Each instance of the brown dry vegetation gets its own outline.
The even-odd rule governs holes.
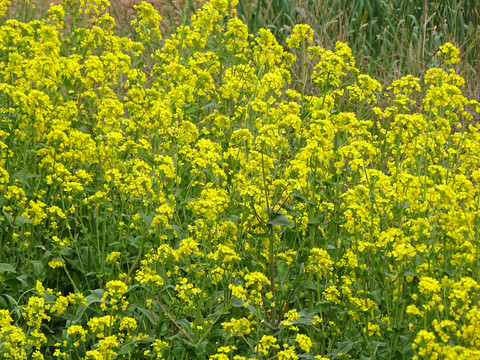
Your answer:
[[[115,19],[119,25],[128,25],[135,16],[136,12],[134,6],[139,4],[143,1],[152,4],[157,11],[161,14],[164,19],[161,26],[163,31],[169,31],[172,25],[177,24],[181,13],[185,5],[185,0],[110,0],[111,5],[108,10]],[[63,2],[60,0],[13,0],[9,8],[9,14],[11,18],[23,18],[27,19],[34,18],[41,18],[48,10],[51,3],[58,4]],[[30,3],[29,5],[25,6],[26,3]]]

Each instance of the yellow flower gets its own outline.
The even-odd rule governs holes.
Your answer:
[[[88,333],[87,329],[86,331],[83,327],[79,325],[71,325],[67,330],[67,334],[70,335],[76,339],[74,343],[75,348],[76,347],[80,346],[79,341],[85,342],[86,340],[86,336]],[[79,336],[79,338],[74,336],[77,335]]]
[[[368,322],[368,331],[369,337],[371,337],[375,335],[377,336],[381,336],[380,330],[380,326],[378,324],[374,324],[370,322]],[[363,330],[364,330],[365,333],[367,330],[366,326]]]
[[[155,339],[152,344],[153,349],[159,358],[161,358],[161,353],[164,349],[168,348],[169,344],[167,342],[157,339]]]
[[[107,290],[104,294],[102,298],[102,302],[101,306],[105,311],[107,307],[105,302],[108,297],[110,300],[110,305],[115,311],[120,309],[125,310],[128,305],[128,300],[127,302],[124,295],[127,291],[128,287],[123,281],[119,280],[111,280],[106,285]]]
[[[330,257],[326,250],[317,248],[313,248],[310,250],[309,261],[308,265],[307,270],[318,276],[326,276],[333,266],[333,262]]]
[[[11,0],[0,0],[0,16],[4,16],[7,10]]]
[[[232,295],[244,301],[246,301],[247,297],[247,291],[240,285],[236,286],[238,285],[229,284],[228,288],[232,291]]]
[[[36,289],[40,296],[43,296],[45,291],[45,288],[43,286],[42,281],[41,283],[38,279],[36,282]]]
[[[57,312],[57,315],[61,315],[67,310],[69,303],[68,297],[62,296],[61,295],[57,297],[57,298],[54,305],[52,306],[51,310],[52,314],[53,312]]]
[[[57,260],[52,260],[48,262],[48,265],[52,268],[54,269],[58,267],[64,267],[65,265],[63,261],[64,260],[60,260],[56,259]]]
[[[309,352],[312,345],[312,341],[311,340],[307,335],[297,333],[295,341],[298,343],[299,348],[308,353]]]
[[[270,349],[278,349],[280,348],[275,337],[267,335],[263,335],[258,344],[258,351],[262,352],[263,356],[267,356],[270,351]]]
[[[359,101],[360,102],[373,103],[377,103],[376,93],[380,92],[382,88],[381,84],[376,80],[367,75],[360,74],[357,79],[356,83],[347,87],[349,91],[349,95],[350,99]]]
[[[239,336],[243,335],[247,335],[251,333],[253,329],[252,326],[255,322],[244,318],[237,319],[233,318],[229,321],[221,323],[224,330],[227,334],[229,336],[239,335]]]
[[[99,338],[103,338],[104,336],[104,331],[109,328],[113,325],[114,319],[112,316],[108,315],[101,317],[94,317],[90,319],[87,323],[87,324],[93,333]]]
[[[264,284],[270,284],[270,282],[267,277],[263,274],[259,272],[253,272],[246,274],[244,277],[246,283],[245,284],[246,287],[252,287],[258,289],[260,292],[263,288]]]
[[[118,259],[120,258],[121,254],[121,253],[117,251],[113,251],[107,256],[105,261],[108,262],[116,263],[117,265],[119,264]]]
[[[297,24],[292,31],[292,35],[286,40],[287,43],[290,48],[299,48],[302,42],[302,41],[306,41],[306,43],[308,43],[312,42],[313,38],[313,30],[309,25],[303,24]]]
[[[420,293],[425,295],[432,294],[440,292],[440,283],[436,279],[426,276],[422,276],[420,279],[419,285],[419,289]]]
[[[235,54],[241,54],[244,49],[248,46],[248,29],[247,25],[242,22],[239,18],[233,17],[228,20],[227,27],[227,31],[225,32],[226,42],[226,49],[231,52]]]
[[[37,225],[41,223],[43,219],[45,219],[47,216],[43,208],[47,205],[41,201],[34,202],[33,200],[30,200],[29,204],[29,208],[21,215],[32,220],[33,225]]]
[[[137,321],[134,318],[130,317],[125,317],[121,320],[119,329],[120,331],[125,330],[130,333],[132,331],[136,330],[138,325]]]
[[[447,55],[446,56],[445,64],[448,65],[452,64],[457,63],[460,61],[458,57],[459,53],[459,50],[454,46],[450,43],[448,42],[443,45],[439,47],[439,50],[438,55],[443,54]]]
[[[29,298],[28,304],[22,311],[22,315],[26,320],[28,325],[38,329],[40,328],[43,320],[49,321],[51,318],[46,312],[50,309],[50,305],[46,304],[44,298],[34,296]]]
[[[209,357],[212,359],[215,360],[229,360],[229,356],[225,354],[221,353],[222,354],[215,354]]]
[[[295,346],[290,346],[290,347],[286,344],[283,345],[284,350],[278,352],[278,359],[281,360],[296,360],[299,358],[298,357],[295,352]]]
[[[336,304],[340,304],[341,302],[340,298],[341,294],[336,285],[332,285],[328,287],[323,291],[323,295],[325,299],[325,300],[330,301]]]
[[[98,342],[97,349],[88,351],[87,350],[86,355],[95,359],[100,359],[105,360],[113,358],[117,354],[116,349],[120,344],[120,343],[116,335],[113,335],[106,337]]]

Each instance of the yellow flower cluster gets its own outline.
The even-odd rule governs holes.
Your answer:
[[[439,48],[446,68],[430,68],[422,80],[407,74],[387,87],[357,69],[349,46],[337,42],[333,51],[313,45],[313,30],[304,24],[295,26],[284,48],[268,29],[259,29],[257,37],[249,34],[247,25],[234,15],[235,0],[209,0],[172,35],[164,39],[159,30],[160,15],[146,2],[136,6],[135,31],[128,37],[116,36],[106,0],[81,0],[52,5],[46,19],[27,22],[3,19],[0,35],[0,357],[16,359],[54,357],[61,359],[165,358],[264,359],[393,358],[450,358],[467,359],[479,357],[480,221],[480,126],[477,120],[480,104],[462,95],[463,79],[447,66],[458,62],[459,51],[449,43]],[[6,2],[0,2],[0,15]]]

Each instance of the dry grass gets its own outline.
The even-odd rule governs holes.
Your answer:
[[[57,4],[61,4],[62,0],[53,0],[49,1],[43,0],[29,0],[30,4],[26,6],[26,0],[13,0],[9,8],[9,14],[11,18],[23,18],[27,20],[35,18],[38,19],[43,17],[48,10],[51,3]],[[178,24],[180,18],[185,6],[186,0],[146,0],[146,2],[152,4],[157,11],[161,14],[164,19],[161,26],[163,32],[167,33]],[[115,19],[119,25],[124,25],[128,30],[130,22],[135,16],[135,11],[134,6],[139,4],[144,0],[110,0],[111,5],[108,11]]]

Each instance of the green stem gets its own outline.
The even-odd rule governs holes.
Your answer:
[[[142,244],[140,246],[139,252],[132,266],[129,270],[125,278],[124,283],[127,284],[129,278],[139,262],[143,252],[144,245],[143,241]]]
[[[270,260],[269,258],[270,266],[270,278],[271,286],[272,298],[271,321],[271,325],[275,324],[276,313],[275,294],[275,286],[274,279],[275,271],[274,260],[275,262],[274,253],[274,249],[275,233],[272,225],[270,225],[270,241],[269,252]]]
[[[72,278],[66,267],[66,265],[64,265],[63,268],[64,269],[67,276],[71,282],[75,292],[78,293],[80,292]],[[63,258],[62,261],[63,263]]]
[[[271,320],[271,324],[274,325],[276,316],[275,297],[275,285],[274,281],[275,271],[275,259],[274,252],[275,232],[272,224],[268,224],[270,231],[269,248],[269,252],[270,284],[272,296]],[[274,213],[273,209],[270,209],[269,203],[267,183],[266,181],[263,152],[262,155],[262,171],[264,187],[268,218],[269,222]]]

